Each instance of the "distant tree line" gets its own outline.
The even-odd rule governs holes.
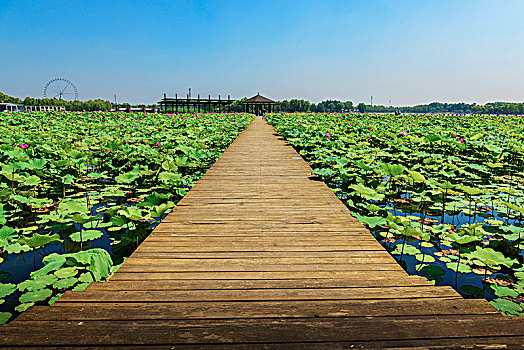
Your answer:
[[[368,105],[361,102],[355,107],[351,101],[326,100],[316,104],[310,102],[302,99],[293,99],[289,100],[277,101],[275,107],[275,111],[280,112],[313,112],[330,113],[355,111],[364,112],[388,112],[392,113],[398,110],[405,113],[444,113],[461,114],[465,113],[472,114],[524,114],[524,103],[496,102],[483,105],[460,103],[446,103],[434,102],[429,104],[403,107],[388,107],[381,105]],[[38,99],[27,97],[23,100],[15,97],[12,97],[0,92],[0,101],[11,103],[23,104],[29,106],[64,106],[67,110],[74,111],[81,111],[110,110],[113,106],[110,101],[99,99],[84,101],[69,101],[54,99]],[[243,98],[232,103],[231,110],[240,113],[243,109],[242,103],[247,98]],[[118,106],[129,106],[129,103],[123,103]]]
[[[80,111],[84,110],[89,111],[97,111],[99,110],[104,111],[109,110],[113,107],[110,101],[99,99],[84,101],[70,101],[55,99],[43,98],[45,99],[38,99],[27,97],[23,100],[23,104],[27,106],[63,106],[66,110],[73,111]]]
[[[39,99],[35,98],[27,97],[23,100],[19,98],[10,96],[0,92],[0,101],[8,103],[24,104],[26,106],[63,106],[66,110],[73,111],[80,111],[84,110],[88,111],[105,110],[109,110],[113,107],[110,101],[99,99],[84,101],[69,101],[56,99],[52,98],[52,99],[47,98]]]
[[[289,112],[346,112],[350,111],[367,112],[386,112],[393,113],[398,110],[405,113],[427,113],[476,114],[524,114],[524,103],[496,102],[483,105],[460,103],[446,103],[434,102],[429,104],[403,107],[396,107],[392,106],[388,107],[381,105],[367,105],[361,102],[355,107],[351,101],[326,100],[315,105],[306,100],[300,100],[294,99],[289,101],[279,101],[276,107],[276,111]]]

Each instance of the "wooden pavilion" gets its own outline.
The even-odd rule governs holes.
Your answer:
[[[197,98],[191,98],[188,93],[185,98],[177,96],[179,95],[175,93],[175,98],[168,98],[164,92],[164,96],[162,100],[158,102],[161,112],[165,113],[170,112],[180,113],[191,112],[216,112],[214,111],[223,112],[231,112],[231,104],[236,100],[232,100],[228,94],[227,99],[222,99],[220,95],[218,95],[218,99],[212,99],[210,95],[206,98],[200,98],[199,94]]]
[[[258,94],[242,102],[244,106],[244,112],[251,113],[256,114],[254,115],[261,116],[265,112],[270,113],[274,111],[274,106],[278,103],[274,101],[257,93]]]

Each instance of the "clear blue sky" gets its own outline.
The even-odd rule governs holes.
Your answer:
[[[261,1],[123,1],[50,1],[0,0],[0,91],[22,98],[26,96],[42,97],[44,84],[54,77],[64,77],[76,83],[82,100],[97,98],[112,99],[115,92],[119,101],[135,103],[154,103],[165,93],[186,95],[189,86],[195,94],[231,94],[233,99],[260,93],[274,99],[303,98],[315,102],[328,98],[368,103],[372,94],[376,104],[410,105],[435,101],[456,102],[524,101],[524,1],[442,0],[390,1]]]

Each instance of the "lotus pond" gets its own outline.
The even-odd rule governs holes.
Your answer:
[[[321,114],[267,114],[268,121],[301,155],[346,205],[355,217],[368,227],[376,238],[409,273],[424,276],[438,285],[450,285],[465,297],[484,298],[506,315],[524,315],[524,221],[524,179],[523,175],[524,137],[524,116],[472,115]]]
[[[84,290],[93,281],[102,281],[109,277],[206,171],[254,117],[248,114],[191,114],[177,115],[112,113],[108,112],[48,112],[18,113],[2,112],[0,118],[0,323],[5,323],[36,303],[51,304],[67,290]]]

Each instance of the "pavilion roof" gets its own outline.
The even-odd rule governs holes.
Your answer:
[[[242,102],[245,103],[276,103],[276,102],[268,98],[263,96],[258,93],[258,94]]]

